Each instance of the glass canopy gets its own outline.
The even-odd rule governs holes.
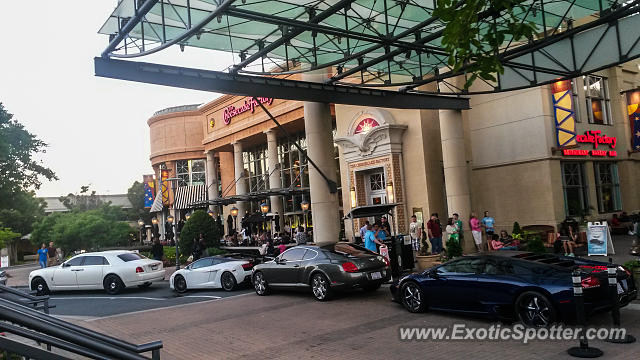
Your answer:
[[[426,92],[468,93],[449,78],[465,76],[464,72],[454,73],[447,68],[447,53],[441,45],[444,22],[433,16],[434,0],[327,0],[323,1],[249,0],[122,0],[100,29],[100,33],[109,36],[111,42],[102,57],[129,58],[144,56],[173,45],[198,47],[235,53],[235,63],[227,69],[232,74],[265,75],[288,75],[326,68],[331,69],[332,77],[327,80],[327,84],[372,87],[402,87],[403,91]],[[470,92],[488,92],[509,90],[541,84],[632,59],[640,55],[638,47],[638,0],[624,2],[605,0],[524,0],[516,13],[518,19],[536,24],[535,41],[519,42],[507,37],[498,52],[506,71],[497,82],[481,84]],[[479,16],[480,32],[492,31],[493,26],[504,27],[504,13],[487,8]]]

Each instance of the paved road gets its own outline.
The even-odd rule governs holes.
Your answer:
[[[77,291],[57,292],[50,295],[51,304],[55,304],[56,308],[51,309],[51,314],[58,315],[95,318],[141,311],[214,300],[254,292],[246,285],[233,292],[228,292],[221,290],[194,290],[180,295],[169,289],[168,281],[163,282],[155,283],[146,289],[130,288],[115,296],[109,295],[102,291]]]

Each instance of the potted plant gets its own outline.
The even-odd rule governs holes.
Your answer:
[[[441,263],[441,254],[432,255],[430,251],[429,252],[430,247],[425,238],[421,240],[422,245],[418,255],[416,256],[417,268],[418,271],[422,271],[432,267]]]
[[[632,273],[636,289],[640,288],[640,260],[631,260],[631,261],[624,262],[623,267],[627,269]]]

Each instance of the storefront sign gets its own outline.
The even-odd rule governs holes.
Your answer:
[[[230,124],[232,118],[237,116],[248,111],[254,113],[256,107],[260,107],[258,101],[263,104],[271,105],[274,99],[272,98],[261,97],[257,97],[258,102],[253,98],[248,98],[244,100],[244,105],[237,107],[230,105],[225,108],[223,114],[223,120],[226,125]]]
[[[559,147],[561,147],[577,145],[576,138],[576,124],[571,80],[564,80],[556,82],[551,85],[552,98],[553,104],[557,143]]]
[[[632,150],[636,151],[640,151],[640,90],[626,92],[629,119],[631,131],[631,144]]]
[[[577,135],[575,140],[579,143],[586,143],[593,144],[594,150],[574,149],[563,149],[563,155],[570,156],[589,156],[587,155],[605,157],[605,156],[612,157],[617,157],[617,150],[608,150],[598,149],[599,144],[609,145],[610,149],[615,149],[617,142],[617,138],[603,135],[600,130],[593,130],[591,131],[586,131],[584,135]]]

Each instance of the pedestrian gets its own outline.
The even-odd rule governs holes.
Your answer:
[[[376,238],[376,234],[380,233],[379,232],[379,226],[376,222],[373,226],[369,225],[368,230],[365,235],[364,242],[364,247],[373,252],[378,252],[377,247],[377,245],[384,245],[381,241]]]
[[[470,213],[470,218],[469,222],[471,230],[472,230],[472,234],[477,251],[480,252],[482,251],[482,235],[480,222],[477,218],[474,212]]]
[[[382,224],[378,224],[378,229],[375,235],[376,239],[380,240],[382,243],[387,237],[387,232],[383,229],[383,225]]]
[[[42,268],[46,268],[47,267],[48,253],[45,243],[42,243],[40,248],[37,252],[40,267]]]
[[[307,235],[304,231],[304,229],[302,226],[298,226],[297,231],[295,236],[296,244],[299,245],[303,245],[307,243],[308,237],[307,239]]]
[[[370,226],[370,224],[369,220],[366,220],[364,225],[359,229],[360,237],[361,241],[364,241],[365,236]]]
[[[459,242],[458,229],[454,222],[453,218],[448,218],[447,223],[446,229],[447,237],[447,241],[452,240],[456,240],[454,241]]]
[[[201,253],[201,257],[205,254],[207,247],[205,240],[204,234],[200,232],[199,237],[199,242]]]
[[[280,239],[278,247],[279,251],[280,254],[284,252],[287,248],[282,239],[281,241]]]
[[[463,227],[463,223],[461,219],[459,218],[459,214],[455,213],[454,212],[453,217],[454,225],[456,226],[458,233],[458,237],[461,244],[464,239]]]
[[[495,234],[494,223],[495,225],[495,220],[493,217],[489,216],[489,211],[485,211],[483,219],[481,221],[482,226],[484,227],[487,240],[493,239],[493,235]]]
[[[230,214],[229,214],[226,221],[227,223],[227,233],[230,237],[231,236],[234,234],[234,220],[232,215]]]
[[[195,261],[199,259],[201,255],[200,243],[199,242],[197,238],[194,238],[193,242],[192,255],[192,261]]]
[[[160,239],[155,239],[154,243],[152,247],[152,253],[154,260],[162,261],[163,260],[164,252],[163,247],[159,240]]]
[[[414,263],[416,260],[416,256],[419,254],[420,250],[422,235],[422,223],[418,222],[415,213],[411,218],[409,229],[409,233],[414,257]]]
[[[54,266],[57,264],[56,261],[56,249],[53,242],[50,242],[49,245],[48,249],[47,247],[48,261],[48,266]]]
[[[384,215],[381,219],[381,223],[380,228],[383,232],[384,231],[386,237],[390,237],[391,235],[390,225],[386,217]]]
[[[432,246],[431,253],[434,254],[439,254],[442,249],[442,229],[438,217],[437,213],[432,213],[430,219],[427,224],[428,236],[431,243],[431,248]]]

